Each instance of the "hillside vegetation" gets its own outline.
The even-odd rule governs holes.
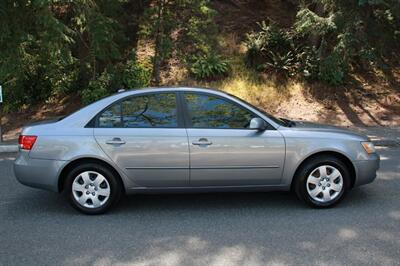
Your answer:
[[[64,114],[123,88],[130,89],[151,86],[169,86],[173,85],[214,87],[237,95],[271,112],[295,119],[304,119],[346,125],[400,125],[400,2],[396,0],[215,0],[119,0],[35,1],[21,0],[0,2],[0,83],[3,87],[5,99],[3,109],[7,114],[3,121],[12,136],[26,120],[34,120]]]

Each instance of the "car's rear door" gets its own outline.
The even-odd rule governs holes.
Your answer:
[[[211,94],[206,94],[198,92],[184,92],[182,97],[186,112],[186,120],[190,151],[190,163],[191,167],[190,178],[190,186],[243,186],[276,185],[280,183],[284,163],[285,151],[285,145],[283,137],[277,130],[268,130],[262,131],[252,130],[248,128],[251,119],[257,116],[246,108],[230,100]]]
[[[189,186],[189,155],[187,135],[178,108],[176,92],[163,92],[161,93],[153,93],[131,96],[115,103],[99,114],[94,132],[95,138],[104,151],[128,176],[139,187],[172,187]]]

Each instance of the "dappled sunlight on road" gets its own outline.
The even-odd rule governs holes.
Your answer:
[[[357,238],[358,235],[354,230],[346,228],[341,228],[343,229],[339,229],[338,234],[339,237],[344,240],[352,240],[356,238]]]
[[[397,260],[389,255],[384,251],[366,243],[370,243],[399,246],[399,238],[386,231],[372,229],[369,233],[357,228],[342,227],[332,231],[328,229],[326,234],[317,229],[314,233],[320,235],[316,238],[312,237],[307,241],[301,241],[291,240],[275,242],[267,237],[262,242],[249,240],[244,242],[239,240],[237,244],[232,245],[226,243],[218,245],[215,241],[206,240],[198,236],[185,236],[179,235],[166,238],[154,238],[150,243],[144,242],[149,249],[123,247],[124,254],[131,254],[122,258],[118,256],[119,251],[115,252],[104,250],[100,252],[92,252],[93,258],[85,255],[65,259],[65,265],[87,264],[104,265],[122,265],[153,266],[164,265],[168,266],[187,265],[266,265],[281,265],[294,264],[299,260],[311,265],[325,265],[340,264],[343,260],[356,264],[395,264]],[[301,256],[306,256],[307,260],[302,260]],[[212,239],[211,235],[206,238]],[[306,255],[312,253],[311,257]],[[317,240],[322,240],[322,243]]]
[[[389,158],[391,157],[384,156],[380,156],[380,160],[382,161],[391,159]]]
[[[389,217],[395,219],[395,220],[399,220],[400,222],[400,211],[393,211],[389,212]]]

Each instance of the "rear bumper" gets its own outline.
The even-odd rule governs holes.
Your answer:
[[[20,183],[30,187],[39,188],[51,191],[58,192],[58,179],[59,173],[66,161],[53,160],[35,159],[29,158],[29,152],[25,151],[21,151],[18,156],[14,162],[14,171],[16,178]]]
[[[380,159],[379,155],[375,153],[376,154],[371,154],[369,159],[368,160],[356,161],[354,163],[354,167],[355,165],[357,175],[354,186],[358,186],[370,183],[374,181],[376,177],[376,173],[379,168],[380,164]]]

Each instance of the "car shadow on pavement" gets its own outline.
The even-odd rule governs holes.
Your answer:
[[[315,210],[298,199],[294,193],[290,192],[260,192],[246,193],[240,192],[234,193],[228,192],[226,193],[208,193],[186,194],[170,194],[148,195],[144,194],[138,195],[131,195],[125,196],[117,207],[114,212],[118,214],[138,211],[152,213],[150,212],[170,211],[176,211],[180,212],[185,211],[191,212],[204,211],[210,212],[229,211],[233,212],[244,209],[248,211],[261,209],[273,211],[308,210]],[[361,207],[374,201],[373,197],[363,188],[355,188],[350,191],[344,200],[334,207],[328,209],[335,209],[351,207]]]
[[[249,209],[256,208],[271,208],[273,209],[285,207],[290,209],[295,208],[301,208],[301,206],[294,194],[287,192],[258,192],[248,193],[238,192],[236,193],[227,192],[223,193],[206,193],[182,194],[136,195],[129,195],[124,197],[117,211],[125,212],[132,208],[139,210],[157,211],[162,210],[166,210],[173,211],[177,210],[182,211],[196,211],[200,210],[205,211],[234,210],[244,208]]]
[[[117,206],[105,215],[132,216],[130,215],[144,214],[148,215],[174,212],[179,213],[218,212],[222,211],[226,213],[231,212],[244,211],[248,212],[261,210],[278,212],[315,210],[296,198],[295,193],[287,192],[258,192],[248,193],[238,192],[236,193],[230,192],[224,193],[204,193],[186,194],[182,193],[174,194],[145,194],[129,195],[123,196],[121,200]],[[28,188],[24,188],[26,192],[10,201],[5,201],[4,203],[13,215],[19,215],[45,214],[72,215],[82,215],[70,206],[65,195]],[[344,200],[332,209],[352,207],[350,208],[364,207],[370,203],[374,202],[373,196],[364,188],[357,188],[350,191],[350,192]]]

